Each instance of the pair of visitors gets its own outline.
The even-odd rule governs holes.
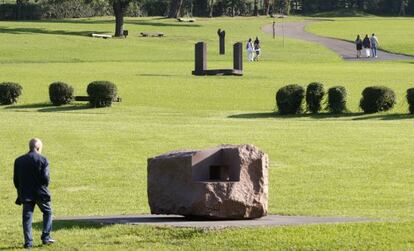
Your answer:
[[[248,57],[248,61],[250,62],[255,61],[259,61],[259,59],[261,52],[260,40],[259,40],[257,36],[255,40],[254,43],[250,37],[246,45],[246,46]]]
[[[378,38],[375,36],[374,32],[371,37],[370,36],[369,38],[367,33],[363,40],[362,41],[360,35],[358,35],[355,41],[357,52],[357,58],[360,58],[362,54],[361,52],[364,47],[365,51],[365,55],[368,59],[370,57],[377,58],[377,49],[379,45],[379,43]]]

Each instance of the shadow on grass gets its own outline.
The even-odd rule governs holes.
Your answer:
[[[353,118],[353,120],[357,121],[374,119],[385,120],[401,120],[410,119],[414,119],[414,115],[412,114],[403,114],[398,113],[394,114],[380,114],[374,115],[376,114],[372,114],[365,116],[361,117]]]
[[[313,114],[308,114],[286,115],[281,115],[276,112],[266,112],[262,113],[253,113],[237,114],[228,116],[228,118],[241,119],[265,119],[269,118],[278,119],[306,118],[319,119],[342,118],[350,118],[355,121],[362,120],[393,120],[414,119],[414,115],[410,114],[365,114],[361,112],[357,113],[353,113],[333,114],[329,113]]]
[[[78,229],[98,229],[103,228],[109,225],[110,224],[106,224],[97,222],[87,221],[67,220],[54,220],[53,223],[53,231],[65,230]],[[42,222],[37,222],[33,224],[33,228],[38,230],[42,230],[43,224]]]
[[[134,25],[154,26],[161,27],[199,27],[202,25],[191,23],[186,23],[178,22],[177,20],[164,17],[159,17],[155,18],[141,20],[132,20],[126,19],[123,24],[129,25],[127,24]],[[60,23],[73,24],[115,24],[115,19],[107,19],[103,20],[95,19],[51,19],[49,20],[44,20],[22,21],[18,21],[21,23],[43,23],[48,24],[46,23],[56,24]],[[177,23],[171,23],[159,22],[163,20],[169,20]]]
[[[96,33],[96,31],[76,31],[56,30],[52,30],[41,28],[18,28],[0,27],[0,33],[17,34],[39,34],[60,35],[81,36],[89,36],[91,35],[89,34]]]
[[[36,104],[16,105],[6,107],[5,109],[15,110],[34,109],[38,111],[39,112],[57,112],[74,111],[92,109],[89,105],[81,105],[79,104],[75,105],[55,106],[51,105],[53,104],[45,103],[36,103]]]
[[[137,76],[150,77],[176,77],[180,75],[165,74],[137,74]]]
[[[192,23],[178,23],[180,22],[174,23],[155,22],[152,20],[129,20],[124,23],[129,24],[145,26],[166,27],[201,27],[201,25]],[[175,19],[170,19],[173,20]]]

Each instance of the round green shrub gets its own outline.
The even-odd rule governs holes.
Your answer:
[[[411,114],[414,114],[414,88],[411,88],[407,90],[407,99],[409,106],[409,110]]]
[[[364,89],[362,93],[362,98],[360,102],[360,108],[366,113],[374,113],[383,111],[387,111],[393,108],[396,102],[396,97],[395,92],[391,89],[387,87],[379,86],[372,86]]]
[[[111,106],[113,101],[117,98],[117,88],[115,84],[111,82],[107,81],[94,81],[89,84],[87,88],[87,92],[89,96],[89,101],[91,106],[94,107],[109,107]]]
[[[304,99],[305,91],[303,87],[299,85],[294,84],[292,85],[288,85],[281,88],[280,88],[276,94],[276,101],[279,113],[282,115],[294,114],[298,114],[302,112],[303,111],[302,104]]]
[[[336,86],[328,89],[328,99],[327,110],[332,113],[337,114],[345,113],[347,110],[346,106],[347,98],[347,92],[345,87],[341,86]]]
[[[306,95],[307,110],[311,112],[312,113],[318,113],[321,109],[321,103],[323,98],[325,94],[325,90],[324,89],[323,84],[315,82],[311,83],[307,86]]]
[[[13,104],[17,102],[18,98],[21,94],[23,89],[21,85],[16,83],[8,82],[4,82],[0,84],[0,105],[8,105]]]
[[[74,98],[74,88],[65,83],[61,82],[55,82],[49,85],[49,94],[50,100],[54,106],[59,106],[67,104],[68,104],[72,102]]]

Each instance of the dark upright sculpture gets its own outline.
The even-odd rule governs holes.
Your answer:
[[[240,74],[242,74],[243,68],[243,56],[242,54],[243,50],[243,46],[241,42],[237,42],[239,43],[235,43],[233,47],[233,62],[234,66],[233,67],[234,71]]]
[[[195,45],[195,70],[191,73],[196,76],[217,75],[226,75],[241,76],[243,75],[242,60],[242,52],[243,46],[241,42],[234,44],[233,69],[213,69],[207,70],[207,46],[205,42],[200,42]]]
[[[220,29],[217,31],[219,38],[219,54],[221,55],[225,55],[225,31]]]
[[[196,43],[195,48],[195,68],[194,75],[204,75],[204,73],[207,69],[207,57],[206,50],[207,52],[207,47],[206,43],[202,42],[198,42],[200,43]]]

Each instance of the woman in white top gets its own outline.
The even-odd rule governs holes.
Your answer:
[[[250,62],[254,60],[254,49],[253,45],[252,40],[250,37],[249,39],[246,46],[248,57],[248,61]]]

